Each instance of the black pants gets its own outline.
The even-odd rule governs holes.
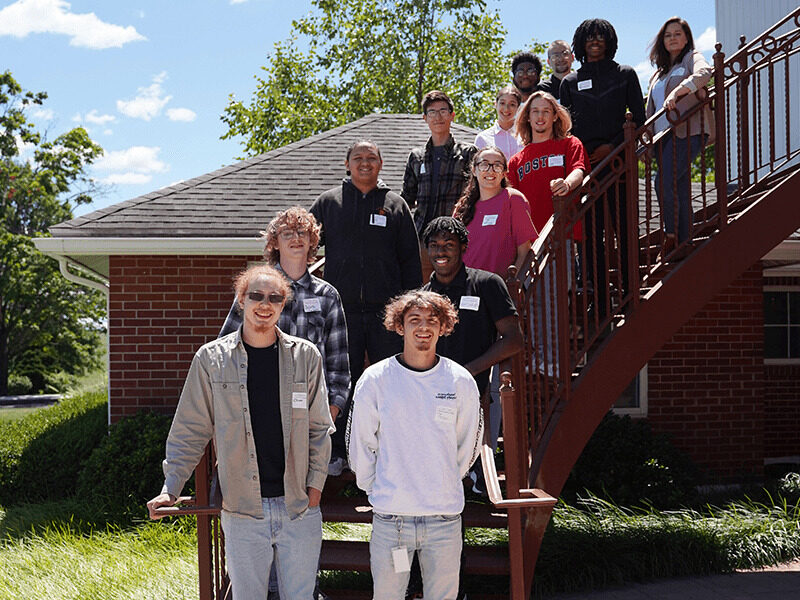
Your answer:
[[[601,322],[608,315],[610,294],[608,279],[608,266],[606,260],[606,247],[608,247],[609,256],[613,259],[615,251],[612,242],[615,232],[620,255],[618,267],[620,271],[621,297],[626,296],[630,289],[629,280],[629,265],[628,222],[625,179],[611,186],[585,216],[586,248],[585,260],[581,270],[586,281],[593,283],[595,309]],[[610,230],[606,228],[606,212],[608,212]],[[599,174],[601,179],[607,174],[605,170]]]
[[[355,385],[365,369],[365,353],[371,364],[401,352],[403,347],[402,337],[396,333],[387,331],[383,325],[383,311],[366,311],[345,307],[345,314],[347,323],[348,343],[351,381],[350,396],[344,410],[339,415],[336,422],[336,430],[332,437],[332,457],[346,457],[345,431],[352,404],[352,396]]]

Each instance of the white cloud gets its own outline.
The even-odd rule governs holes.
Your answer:
[[[165,70],[153,78],[153,82],[150,86],[137,88],[138,94],[133,100],[117,100],[116,104],[118,111],[127,116],[133,118],[137,118],[149,121],[154,117],[159,115],[165,106],[170,100],[172,96],[163,96],[164,92],[161,85],[168,75]]]
[[[108,152],[96,161],[94,166],[97,170],[109,172],[116,174],[132,173],[143,174],[162,173],[169,170],[169,166],[158,158],[161,147],[133,146],[127,149]]]
[[[19,135],[14,135],[14,137],[19,155],[20,160],[28,161],[33,158],[33,154],[36,147],[35,143],[24,142]]]
[[[112,135],[113,133],[114,132],[110,129],[105,129],[103,132],[104,135]]]
[[[716,28],[709,26],[695,41],[695,48],[702,53],[712,52],[715,51],[716,37]]]
[[[232,5],[241,4],[247,2],[247,0],[230,0],[230,4]]]
[[[85,115],[85,120],[90,123],[103,126],[111,122],[113,122],[117,119],[113,115],[105,114],[98,114],[97,109],[93,109]]]
[[[127,172],[125,173],[115,173],[101,179],[100,182],[109,185],[139,185],[148,183],[152,180],[152,176],[144,174],[132,172]]]
[[[45,121],[49,121],[53,119],[55,115],[54,111],[50,109],[39,108],[34,111],[32,116],[37,119],[40,119]]]
[[[70,36],[70,45],[95,49],[103,49],[122,46],[127,43],[146,39],[132,26],[125,27],[104,22],[93,13],[78,14],[70,12],[71,5],[64,0],[18,0],[0,10],[0,35],[5,35],[23,38],[32,33],[50,33]]]
[[[166,111],[167,117],[172,121],[190,122],[195,120],[197,116],[195,112],[190,109],[186,108],[173,108]]]
[[[635,65],[634,68],[639,78],[640,84],[645,92],[648,87],[650,78],[655,71],[654,67],[648,59]]]

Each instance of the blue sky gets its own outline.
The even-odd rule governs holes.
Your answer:
[[[29,117],[53,137],[80,123],[107,152],[90,173],[104,185],[105,193],[75,213],[79,215],[213,170],[233,162],[243,152],[237,141],[218,139],[227,130],[219,118],[232,92],[238,99],[248,99],[254,87],[254,78],[274,44],[290,35],[291,21],[309,12],[311,2],[266,0],[136,1],[117,2],[81,0],[0,0],[0,70],[9,69],[23,88],[50,94],[43,108],[31,111]],[[523,48],[533,38],[541,42],[561,38],[571,40],[576,25],[585,18],[604,17],[613,23],[620,39],[617,61],[635,66],[644,79],[648,74],[647,47],[663,21],[677,13],[690,23],[698,46],[710,58],[715,37],[713,0],[674,0],[662,3],[621,0],[590,1],[487,0],[488,10],[498,10],[507,30],[506,49]]]

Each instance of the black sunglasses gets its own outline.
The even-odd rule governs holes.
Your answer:
[[[251,300],[255,302],[263,302],[265,298],[272,304],[280,304],[284,301],[285,297],[284,295],[277,293],[271,293],[267,295],[261,292],[253,291],[255,292],[248,292],[247,297]]]

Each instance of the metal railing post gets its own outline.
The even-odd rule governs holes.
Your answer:
[[[722,51],[722,43],[716,43],[716,52],[713,57],[714,63],[714,77],[715,93],[714,106],[715,128],[715,179],[717,203],[721,230],[727,222],[727,148],[728,140],[725,115],[726,107],[726,98],[724,68],[724,59],[725,55]]]
[[[629,292],[631,296],[631,303],[634,308],[638,305],[640,284],[639,271],[639,224],[638,220],[639,208],[638,159],[636,152],[636,133],[637,124],[633,122],[632,112],[626,112],[626,121],[623,127],[625,148],[624,150],[626,190],[625,207],[628,225],[627,230],[628,270]]]

